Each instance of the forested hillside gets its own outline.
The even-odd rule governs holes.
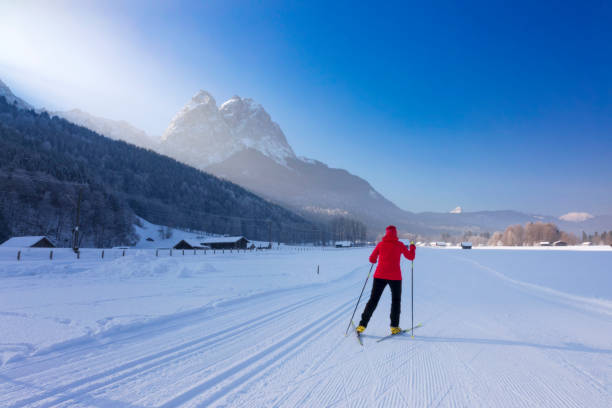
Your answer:
[[[82,245],[108,246],[128,244],[134,240],[133,227],[137,215],[158,224],[222,233],[241,234],[253,239],[267,240],[271,232],[273,239],[291,240],[314,239],[316,226],[284,208],[269,202],[236,185],[177,162],[165,156],[119,141],[112,140],[62,119],[33,111],[19,109],[0,96],[0,239],[10,235],[45,234],[65,245],[69,243],[74,223],[79,192],[83,193],[80,210]]]

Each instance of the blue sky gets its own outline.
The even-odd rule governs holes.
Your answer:
[[[199,88],[210,91],[220,103],[235,94],[259,101],[280,125],[297,154],[314,158],[361,176],[400,207],[413,211],[447,211],[460,204],[467,211],[505,209],[559,215],[575,210],[612,215],[612,23],[612,7],[609,2],[524,2],[440,2],[411,5],[383,1],[375,6],[350,2],[260,2],[216,1],[47,2],[25,1],[0,4],[0,13],[8,17],[0,30],[0,76],[14,91],[36,105],[57,109],[80,108],[96,115],[127,120],[150,133],[161,135],[174,114]]]

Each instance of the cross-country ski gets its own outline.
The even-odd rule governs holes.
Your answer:
[[[381,342],[392,337],[403,334],[410,334],[411,336],[415,335],[413,333],[414,329],[416,329],[422,327],[422,324],[419,323],[412,328],[404,329],[402,330],[398,333],[388,335],[381,338],[377,340],[377,342]]]

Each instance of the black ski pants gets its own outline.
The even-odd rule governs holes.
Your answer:
[[[400,314],[401,310],[401,302],[402,280],[390,280],[374,278],[371,294],[361,318],[360,325],[367,327],[369,321],[374,311],[387,284],[390,286],[392,297],[392,302],[390,318],[391,322],[390,327],[399,327]]]

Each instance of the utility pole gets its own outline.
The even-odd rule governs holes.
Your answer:
[[[82,189],[83,188],[79,189],[79,193],[76,211],[76,215],[75,226],[73,230],[73,243],[72,247],[74,252],[77,253],[79,252],[79,235],[80,213],[80,208],[82,197]]]
[[[272,221],[270,220],[268,221],[269,225],[269,244],[270,250],[272,247]]]

